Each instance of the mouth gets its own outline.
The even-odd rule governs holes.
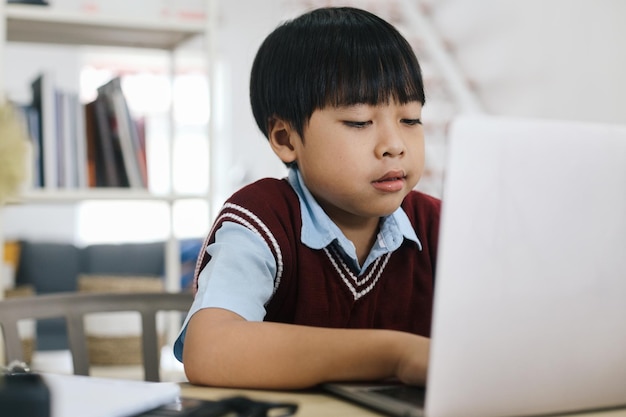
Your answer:
[[[373,181],[374,182],[383,182],[392,181],[403,180],[406,178],[406,174],[401,170],[394,170],[386,173],[381,177],[380,178]]]
[[[396,192],[402,190],[404,186],[406,178],[406,175],[403,171],[397,170],[386,172],[382,177],[372,181],[372,184],[377,190],[387,192]]]

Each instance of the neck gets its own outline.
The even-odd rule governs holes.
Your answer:
[[[373,246],[379,230],[379,219],[373,217],[357,224],[343,224],[337,223],[338,226],[344,234],[354,245],[356,250],[356,254],[360,265],[363,265]]]

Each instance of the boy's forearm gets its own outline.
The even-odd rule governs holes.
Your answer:
[[[407,382],[422,384],[425,377],[428,352],[428,340],[411,334],[387,330],[343,329],[331,329],[263,322],[250,322],[243,320],[223,322],[206,322],[202,311],[189,323],[184,355],[185,369],[190,382],[205,385],[284,389],[309,387],[322,382],[336,380],[373,380],[406,375]]]

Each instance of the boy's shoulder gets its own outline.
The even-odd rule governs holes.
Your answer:
[[[439,214],[441,210],[441,199],[413,189],[405,198],[402,203],[402,207],[407,213],[412,212],[417,212]]]
[[[279,179],[275,178],[262,178],[244,186],[234,193],[229,200],[241,202],[261,202],[261,201],[274,203],[274,198],[295,198],[297,202],[297,195],[289,183],[286,178]]]
[[[300,219],[300,205],[298,197],[295,191],[286,178],[282,179],[270,178],[262,178],[241,188],[232,195],[227,201],[226,207],[240,211],[246,211],[252,213],[260,218],[264,218],[268,221],[273,218],[295,218]]]

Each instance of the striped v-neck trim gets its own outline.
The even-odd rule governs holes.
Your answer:
[[[355,301],[368,294],[377,284],[391,256],[391,253],[387,253],[377,258],[366,270],[363,274],[357,275],[348,267],[337,250],[332,245],[323,249],[326,255],[343,282],[353,296]]]

